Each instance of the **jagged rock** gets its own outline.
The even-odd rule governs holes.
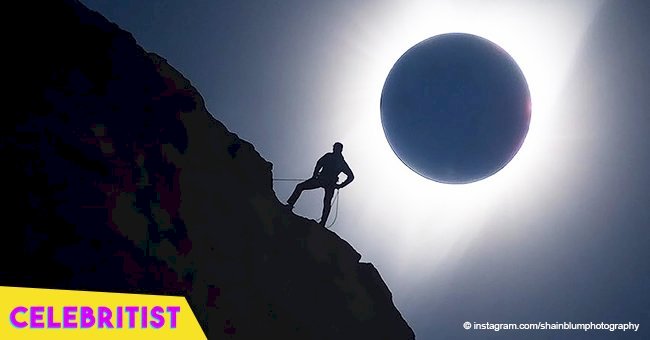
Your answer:
[[[272,189],[272,164],[263,159],[249,142],[243,141],[210,115],[195,87],[162,58],[139,47],[131,35],[74,0],[56,0],[34,4],[22,3],[14,13],[26,24],[17,26],[6,44],[11,47],[5,77],[7,105],[0,141],[4,164],[1,171],[8,203],[3,205],[4,226],[5,244],[1,249],[0,285],[185,295],[209,338],[263,339],[414,339],[414,334],[392,303],[391,294],[373,265],[359,262],[361,257],[347,242],[312,221],[294,215],[282,207]]]

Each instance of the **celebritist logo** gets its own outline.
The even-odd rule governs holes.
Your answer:
[[[207,339],[187,302],[185,297],[61,290],[7,287],[0,287],[0,332],[2,339],[121,339],[157,339]]]
[[[146,306],[119,306],[114,309],[100,305],[97,309],[86,306],[66,306],[62,307],[60,316],[53,306],[33,306],[29,307],[23,306],[18,306],[11,311],[9,318],[12,325],[17,328],[91,328],[134,328],[138,326],[142,328],[152,327],[158,329],[166,326],[172,329],[176,328],[177,314],[180,310],[180,306],[155,306],[150,308]]]

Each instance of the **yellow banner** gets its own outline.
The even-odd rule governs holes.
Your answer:
[[[9,287],[0,287],[0,338],[4,340],[13,339],[148,339],[191,339],[207,339],[188,304],[185,297],[62,290]]]

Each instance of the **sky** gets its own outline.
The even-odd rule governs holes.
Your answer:
[[[549,339],[650,339],[650,123],[648,87],[650,80],[650,48],[646,35],[650,30],[650,6],[642,1],[361,1],[256,1],[80,0],[132,34],[141,46],[162,56],[189,79],[204,97],[209,112],[242,138],[251,142],[265,159],[272,162],[275,178],[309,178],[317,159],[339,141],[344,144],[343,154],[355,174],[355,181],[340,192],[339,201],[331,216],[333,230],[376,266],[393,293],[394,302],[420,339]],[[394,155],[382,132],[379,108],[381,89],[392,66],[407,49],[431,36],[452,32],[471,33],[497,43],[516,60],[528,82],[532,103],[531,124],[525,141],[511,162],[495,175],[474,183],[458,185],[435,183],[412,172]],[[574,322],[640,323],[639,332],[464,330],[462,323]],[[305,192],[294,212],[316,220],[320,215],[322,191]],[[285,201],[293,188],[293,183],[276,182],[274,188],[280,200]]]

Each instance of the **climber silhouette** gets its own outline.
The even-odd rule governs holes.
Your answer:
[[[324,226],[330,213],[332,200],[335,190],[345,187],[354,180],[354,174],[344,159],[342,153],[343,145],[337,141],[333,146],[333,152],[327,153],[318,160],[311,178],[298,184],[287,201],[287,206],[292,209],[294,205],[304,190],[310,190],[322,187],[325,191],[322,215],[319,224]],[[347,176],[344,182],[338,184],[338,177],[341,172]]]

